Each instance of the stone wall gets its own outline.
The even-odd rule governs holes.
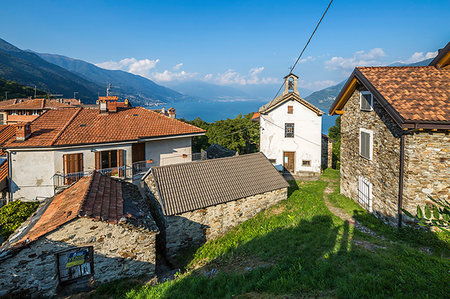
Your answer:
[[[201,209],[172,216],[166,216],[166,235],[167,251],[170,256],[175,253],[180,249],[200,245],[207,241],[215,239],[229,231],[236,226],[253,217],[261,211],[282,200],[287,198],[287,188],[277,190],[237,200]]]
[[[86,218],[79,218],[64,225],[55,231],[41,238],[9,257],[0,261],[0,297],[12,291],[26,291],[31,295],[54,296],[58,286],[56,259],[56,253],[77,247],[93,246],[94,252],[94,283],[101,283],[117,279],[145,274],[153,275],[155,271],[156,254],[155,245],[156,231],[150,231],[146,228],[138,228],[128,225],[111,224]]]
[[[448,200],[450,199],[450,134],[441,132],[428,132],[420,131],[405,137],[405,162],[404,185],[403,207],[415,215],[417,205],[423,205],[428,201],[427,194],[437,198]]]
[[[373,209],[374,214],[387,221],[393,224],[396,223],[398,196],[400,149],[400,138],[401,130],[380,105],[374,97],[373,103],[373,110],[368,112],[364,111],[360,111],[360,91],[356,89],[344,107],[344,113],[341,117],[341,155],[340,159],[341,173],[341,193],[348,197],[358,201],[358,179],[360,175],[372,183]],[[359,140],[360,128],[368,129],[373,131],[373,156],[371,160],[361,157],[359,153]]]
[[[323,135],[322,134],[321,143],[322,141],[321,150],[321,159],[322,169],[331,168],[332,168],[332,146],[333,144],[329,138]]]

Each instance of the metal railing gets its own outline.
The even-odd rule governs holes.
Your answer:
[[[141,173],[145,173],[151,167],[149,163],[146,162],[148,161],[139,161],[137,162],[133,162],[132,165],[132,174],[133,176]]]
[[[65,174],[57,173],[53,175],[53,182],[54,188],[64,187],[73,183],[86,176],[91,176],[94,170],[90,170],[88,171],[80,172]],[[127,166],[121,166],[123,167],[118,167],[102,169],[98,170],[97,171],[105,175],[113,177],[124,178],[130,177],[132,174],[131,168]]]

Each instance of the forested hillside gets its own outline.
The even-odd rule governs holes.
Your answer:
[[[0,101],[6,99],[21,98],[25,98],[34,96],[35,92],[34,88],[23,85],[13,81],[7,80],[0,78]],[[37,97],[46,97],[47,93],[41,90],[37,89],[36,94]]]

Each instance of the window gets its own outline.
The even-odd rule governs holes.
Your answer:
[[[370,111],[372,110],[373,98],[372,94],[370,92],[366,91],[362,91],[360,94],[360,110],[363,111]]]
[[[11,113],[11,115],[18,115],[18,111],[16,110],[12,110]]]
[[[288,106],[288,114],[293,114],[293,106]]]
[[[309,160],[302,160],[302,166],[306,167],[310,167],[311,165],[311,161]]]
[[[362,129],[361,127],[360,132],[360,147],[359,152],[361,156],[369,160],[372,160],[373,150],[373,132],[370,130]]]
[[[358,183],[358,200],[360,205],[364,208],[370,212],[372,212],[372,184],[366,179],[361,176],[359,176]]]
[[[64,154],[63,157],[63,164],[64,180],[66,185],[70,184],[79,180],[83,175],[83,155],[82,153],[78,153],[76,154]]]
[[[99,151],[95,152],[95,168],[104,174],[112,176],[117,176],[124,177],[125,172],[124,150],[110,150],[106,151]]]
[[[285,123],[285,137],[288,138],[293,138],[294,136],[294,123]]]
[[[38,110],[32,110],[32,115],[39,115],[39,114]]]
[[[117,150],[112,150],[110,151],[102,151],[101,154],[101,169],[104,169],[117,167]]]
[[[94,274],[93,251],[93,246],[77,248],[57,253],[57,259],[58,279],[61,284],[67,284],[75,281],[80,278],[92,276]]]

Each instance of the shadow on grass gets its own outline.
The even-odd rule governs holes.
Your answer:
[[[449,262],[406,249],[379,249],[375,253],[352,244],[352,230],[347,221],[337,226],[330,216],[314,216],[311,221],[301,220],[297,226],[275,230],[230,250],[219,259],[226,260],[235,255],[244,255],[248,253],[262,260],[273,263],[273,266],[255,268],[245,273],[231,273],[219,272],[213,275],[205,275],[203,269],[199,269],[176,280],[154,287],[135,289],[128,293],[127,297],[154,298],[229,298],[233,296],[250,293],[281,295],[289,294],[298,297],[312,297],[316,296],[335,297],[445,297],[446,291],[442,284],[446,281],[442,275],[448,276]]]

